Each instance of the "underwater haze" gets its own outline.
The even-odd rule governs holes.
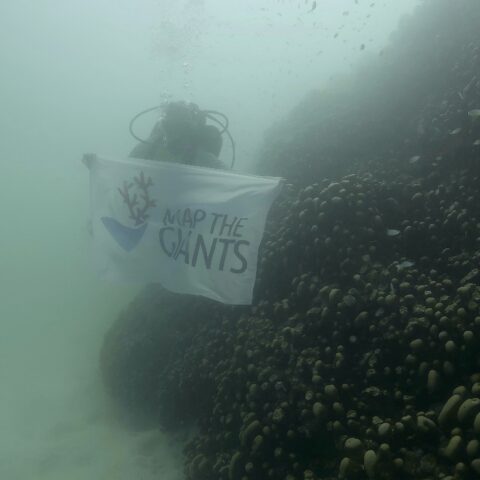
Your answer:
[[[0,164],[2,168],[0,258],[0,476],[4,480],[77,480],[184,479],[182,448],[187,432],[166,432],[160,427],[138,432],[127,429],[118,421],[100,380],[99,355],[104,335],[119,313],[141,288],[108,284],[96,278],[91,261],[91,237],[88,230],[89,194],[87,169],[80,162],[85,152],[125,157],[135,143],[127,129],[135,113],[168,100],[192,100],[202,108],[218,110],[227,115],[237,148],[236,170],[253,171],[266,130],[284,119],[309,92],[325,89],[349,78],[364,62],[375,60],[389,44],[389,39],[405,15],[411,15],[421,1],[309,0],[192,0],[175,2],[156,0],[3,0],[0,4]],[[140,135],[147,136],[156,118],[155,114],[141,118],[136,127]],[[232,153],[226,141],[221,158],[228,164]]]

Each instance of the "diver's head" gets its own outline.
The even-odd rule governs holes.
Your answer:
[[[165,136],[166,146],[172,154],[181,156],[190,154],[196,148],[199,138],[201,129],[206,126],[206,119],[196,104],[183,102],[171,102],[166,105],[164,109],[164,117],[162,122],[162,126],[165,132]]]

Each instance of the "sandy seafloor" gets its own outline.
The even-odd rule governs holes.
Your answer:
[[[10,336],[2,335],[0,339],[0,374],[1,382],[0,405],[0,478],[7,480],[102,480],[163,479],[174,480],[182,478],[181,434],[173,437],[160,431],[136,432],[128,431],[116,421],[98,378],[96,346],[89,343],[91,328],[87,336],[81,318],[71,318],[72,324],[66,326],[58,315],[52,312],[51,318],[37,318],[37,324],[29,326],[28,334],[23,330],[19,336],[11,333],[18,325],[3,321],[3,328],[10,331]]]
[[[34,358],[18,358],[18,344],[9,344],[3,336],[1,345],[2,357],[0,371],[2,382],[0,425],[0,478],[7,480],[99,480],[116,479],[121,480],[180,479],[182,459],[179,444],[181,437],[174,438],[160,431],[136,432],[126,431],[114,418],[92,370],[88,368],[70,368],[78,359],[81,349],[71,348],[72,344],[81,345],[81,336],[71,334],[67,343],[57,342],[53,344],[48,342],[48,331],[44,331],[46,350],[38,351]],[[38,330],[22,340],[22,349],[29,351],[43,336]],[[9,373],[8,368],[13,363],[16,367],[15,371]],[[90,365],[94,355],[85,366]]]

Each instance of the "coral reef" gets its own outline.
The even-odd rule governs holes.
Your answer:
[[[201,419],[201,434],[190,446],[187,479],[340,478],[444,478],[474,478],[480,457],[475,430],[476,415],[480,410],[480,314],[479,259],[480,226],[478,178],[459,173],[421,190],[421,199],[411,184],[378,183],[368,175],[350,175],[338,182],[306,187],[277,206],[284,214],[282,221],[274,220],[262,254],[257,303],[251,312],[240,315],[223,312],[221,324],[205,326],[189,356],[199,378],[210,373],[217,381],[210,412]],[[435,191],[452,191],[452,203]]]

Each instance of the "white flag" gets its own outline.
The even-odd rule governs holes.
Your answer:
[[[140,283],[159,282],[165,289],[178,293],[201,295],[228,304],[251,304],[256,274],[258,250],[264,231],[267,214],[281,187],[281,179],[232,173],[228,171],[163,162],[134,159],[109,159],[89,154],[85,161],[90,170],[91,206],[95,263],[102,277],[112,280]]]

